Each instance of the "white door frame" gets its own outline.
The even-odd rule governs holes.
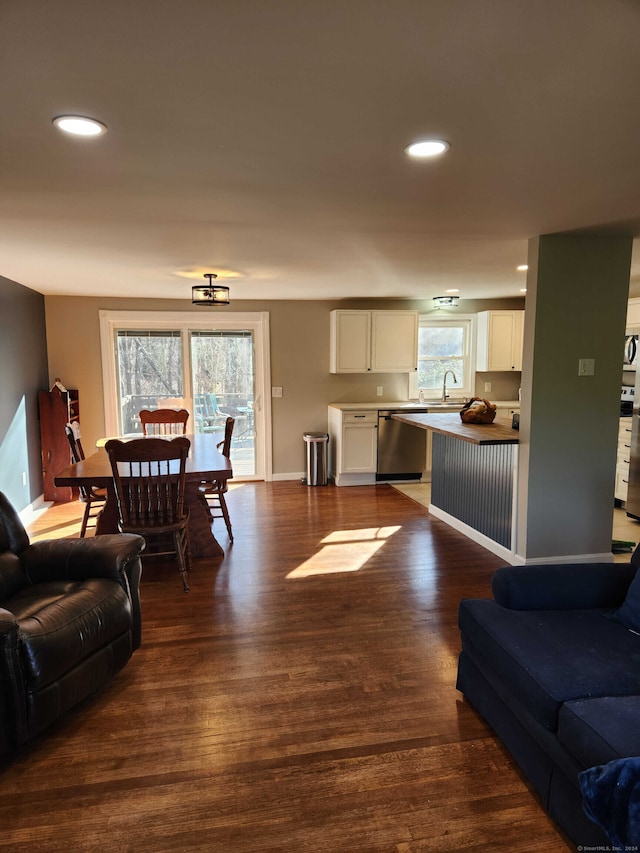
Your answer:
[[[156,311],[121,311],[99,310],[106,435],[117,435],[119,430],[116,359],[116,334],[118,330],[178,330],[182,332],[190,330],[206,331],[247,329],[254,333],[255,381],[254,415],[256,431],[256,475],[243,479],[272,480],[272,453],[271,398],[267,391],[270,387],[270,357],[269,312],[228,312],[218,315],[195,313],[187,311],[176,312]],[[190,384],[190,370],[184,380]]]

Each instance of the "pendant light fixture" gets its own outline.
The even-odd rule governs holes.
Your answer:
[[[459,300],[459,296],[446,295],[448,296],[443,296],[433,297],[433,308],[450,307],[457,307]]]
[[[203,276],[210,281],[205,285],[194,285],[192,288],[192,304],[200,306],[212,306],[227,305],[230,303],[229,292],[229,287],[222,285],[213,284],[212,280],[217,278],[216,273],[207,273]]]

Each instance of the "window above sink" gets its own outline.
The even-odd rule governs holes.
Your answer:
[[[418,370],[409,376],[409,396],[429,405],[442,404],[443,384],[446,371],[453,371],[455,378],[449,373],[446,384],[447,403],[463,405],[465,397],[472,397],[475,381],[472,357],[472,341],[473,319],[470,315],[451,317],[435,317],[431,315],[420,315],[418,346]]]

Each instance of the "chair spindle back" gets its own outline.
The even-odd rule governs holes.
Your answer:
[[[139,417],[142,424],[144,435],[185,435],[189,413],[186,409],[158,409],[152,410],[144,409],[139,412]]]
[[[157,530],[177,523],[185,518],[184,502],[186,461],[190,446],[190,440],[181,436],[171,440],[156,438],[139,439],[125,442],[116,439],[108,441],[105,448],[110,458],[118,504],[121,528],[153,529]]]

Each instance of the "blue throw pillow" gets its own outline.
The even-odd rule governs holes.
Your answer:
[[[620,622],[629,629],[640,634],[640,571],[638,571],[629,586],[625,600],[621,606],[610,614],[613,619]]]
[[[583,808],[588,817],[602,829],[614,845],[640,845],[640,756],[614,760],[605,765],[593,767],[579,774],[579,779],[583,795]]]

